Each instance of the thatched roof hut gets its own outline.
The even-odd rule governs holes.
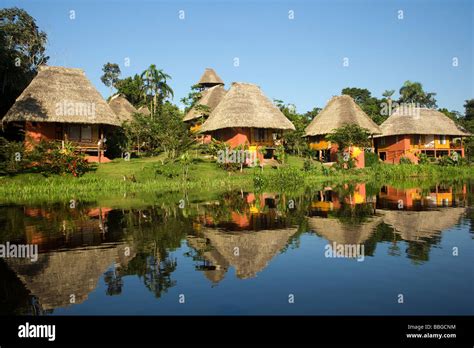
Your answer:
[[[227,92],[223,86],[224,85],[217,85],[212,87],[201,92],[201,97],[194,107],[190,109],[183,119],[183,121],[190,121],[198,118],[202,116],[202,112],[196,109],[196,106],[201,105],[209,107],[209,112],[212,112],[222,100]]]
[[[253,84],[246,83],[234,82],[229,90],[221,101],[210,115],[201,128],[201,132],[208,132],[226,128],[242,127],[243,128],[261,128],[287,130],[295,130],[294,126],[285,116],[262,92],[259,87]]]
[[[384,223],[393,227],[396,233],[398,233],[404,240],[411,241],[418,241],[423,239],[421,238],[430,238],[441,233],[441,232],[454,226],[458,223],[466,211],[466,209],[458,207],[459,208],[443,208],[438,210],[426,211],[404,211],[378,210],[383,216]]]
[[[120,94],[116,94],[110,98],[108,103],[110,107],[115,113],[122,123],[127,121],[129,122],[133,120],[133,114],[139,112],[124,96]]]
[[[73,68],[41,66],[37,75],[17,99],[15,103],[3,118],[3,122],[51,122],[68,123],[99,124],[120,126],[121,122],[106,102],[85,75],[84,70]],[[93,110],[93,112],[84,112],[84,109]]]
[[[147,106],[142,106],[138,108],[138,112],[146,116],[150,116],[151,114],[150,110],[149,109]]]
[[[242,279],[255,277],[257,273],[263,270],[274,256],[278,254],[288,243],[291,237],[297,232],[297,228],[291,228],[271,230],[231,232],[229,232],[213,228],[205,228],[202,232],[204,237],[210,245],[201,245],[204,257],[215,265],[218,275],[214,276],[210,274],[205,275],[210,279],[221,280],[224,276],[225,271],[231,266],[235,268],[236,276]],[[199,246],[199,243],[193,243],[193,246]],[[237,247],[238,249],[238,255],[235,253]]]
[[[345,224],[339,220],[334,218],[330,218],[312,217],[308,218],[308,225],[311,230],[331,242],[335,242],[338,244],[362,244],[370,238],[379,224],[382,223],[382,216],[374,216],[367,221],[360,224]]]
[[[198,84],[204,87],[208,87],[218,85],[224,85],[223,81],[212,68],[206,68],[205,71],[201,77],[198,82]]]
[[[426,108],[404,107],[395,109],[390,117],[386,121],[381,124],[382,136],[401,135],[411,135],[415,134],[426,135],[443,135],[458,136],[462,137],[472,135],[459,126],[451,119],[439,111],[434,109]]]
[[[70,298],[71,294],[75,294],[75,304],[83,303],[87,299],[89,294],[95,290],[100,279],[110,266],[116,262],[125,267],[135,255],[134,249],[127,244],[117,243],[109,243],[99,246],[90,246],[69,250],[57,250],[39,254],[37,262],[32,263],[29,259],[11,258],[5,260],[10,269],[14,272],[29,291],[38,298],[38,302],[44,310],[66,307],[71,305]],[[126,256],[126,248],[131,248],[132,252]]]
[[[324,108],[312,121],[306,128],[305,133],[306,136],[314,136],[331,134],[336,129],[348,124],[356,124],[362,128],[367,129],[370,134],[381,134],[382,132],[378,125],[364,112],[350,96],[346,95],[332,97]]]

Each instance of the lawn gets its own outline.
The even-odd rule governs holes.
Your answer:
[[[415,165],[381,165],[361,170],[345,170],[339,171],[323,169],[321,165],[317,163],[312,171],[307,172],[303,170],[304,159],[290,155],[285,166],[287,170],[282,170],[266,167],[263,171],[259,168],[246,168],[241,172],[226,172],[209,159],[202,157],[194,157],[186,182],[181,175],[171,179],[156,173],[156,167],[162,163],[163,157],[154,157],[126,160],[118,159],[111,162],[96,165],[93,170],[80,177],[34,174],[30,173],[4,177],[0,177],[0,203],[27,203],[83,201],[129,201],[133,199],[144,202],[151,200],[158,195],[176,193],[189,195],[212,196],[217,192],[239,189],[249,191],[255,190],[254,181],[256,176],[261,178],[259,189],[278,190],[294,189],[296,187],[319,187],[324,184],[334,183],[363,182],[391,183],[395,185],[401,182],[405,185],[419,185],[420,181],[429,182],[474,178],[474,167],[442,167],[434,165],[419,166]]]

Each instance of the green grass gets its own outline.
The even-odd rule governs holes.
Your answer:
[[[379,165],[361,170],[348,170],[342,171],[328,170],[324,171],[320,165],[316,165],[315,171],[307,172],[302,171],[304,160],[290,155],[285,169],[266,168],[262,171],[258,168],[245,168],[242,173],[240,171],[229,173],[219,168],[210,159],[196,158],[190,168],[188,181],[183,181],[181,177],[170,179],[155,174],[155,167],[161,163],[162,157],[143,158],[126,161],[120,159],[104,164],[97,165],[95,169],[79,178],[53,175],[48,177],[40,174],[21,174],[9,177],[0,177],[0,203],[6,204],[13,203],[68,202],[72,200],[84,202],[106,202],[111,205],[114,201],[119,206],[133,204],[146,205],[155,200],[157,196],[170,193],[177,197],[186,195],[193,197],[213,196],[217,192],[240,189],[247,191],[254,191],[254,172],[262,178],[263,186],[257,188],[263,190],[294,191],[308,187],[319,187],[325,184],[338,184],[352,182],[370,182],[378,184],[390,184],[394,186],[409,186],[414,187],[427,183],[474,178],[474,167],[443,167],[432,165]]]

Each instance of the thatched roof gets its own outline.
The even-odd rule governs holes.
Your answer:
[[[305,135],[308,136],[325,135],[333,133],[334,130],[348,124],[356,124],[361,127],[367,129],[370,134],[382,134],[381,130],[377,124],[364,112],[350,96],[346,95],[332,97],[324,108],[312,121],[305,129]]]
[[[231,266],[235,268],[236,276],[242,279],[255,277],[257,273],[263,270],[274,256],[278,254],[288,243],[291,237],[297,232],[297,228],[291,228],[271,230],[231,232],[213,228],[205,228],[202,232],[204,237],[210,245],[202,244],[200,247],[203,252],[203,256],[216,267],[216,271],[207,271],[208,273],[218,271],[216,275],[207,274],[206,276],[211,280],[215,279],[218,281],[222,279],[226,270]],[[199,248],[199,243],[194,242],[191,246]],[[238,247],[238,255],[235,254],[235,247]]]
[[[110,98],[108,103],[110,107],[115,113],[122,123],[127,121],[129,122],[133,120],[133,114],[139,112],[123,95],[117,94]]]
[[[263,128],[289,130],[295,130],[294,126],[284,115],[262,92],[259,87],[253,84],[234,82],[229,90],[221,101],[210,115],[201,128],[201,132],[207,132],[225,128],[244,127]]]
[[[198,82],[199,85],[206,86],[207,86],[219,84],[225,85],[223,81],[216,73],[212,68],[206,68],[205,71]]]
[[[334,218],[308,217],[308,225],[311,230],[331,242],[335,242],[339,244],[362,244],[370,238],[378,225],[382,222],[382,217],[378,216],[374,216],[367,221],[360,224],[344,224],[339,220]]]
[[[5,116],[3,122],[29,121],[38,122],[83,123],[90,124],[106,124],[120,126],[120,121],[99,93],[85,75],[84,70],[72,68],[44,66],[39,68],[37,75],[17,99],[15,103]]]
[[[430,238],[441,233],[441,231],[451,228],[459,222],[466,210],[465,208],[442,208],[438,210],[426,211],[398,211],[378,210],[383,216],[384,223],[393,227],[396,233],[398,233],[404,240],[417,241],[423,238]]]
[[[151,115],[151,113],[147,106],[142,106],[138,108],[138,112],[146,116],[147,116]]]
[[[125,266],[135,255],[134,251],[128,256],[124,256],[126,248],[132,248],[128,245],[120,243],[106,243],[102,246],[86,247],[69,250],[52,251],[39,254],[37,262],[32,263],[29,259],[21,258],[10,258],[5,260],[10,269],[15,273],[29,291],[38,298],[38,302],[44,310],[70,306],[70,295],[75,294],[75,304],[79,304],[87,300],[89,294],[95,290],[99,281],[110,266],[115,263]]]
[[[183,121],[189,121],[198,118],[202,116],[202,112],[196,110],[196,106],[201,105],[207,106],[209,108],[209,112],[212,112],[215,108],[220,102],[223,98],[227,92],[221,84],[216,86],[212,87],[201,92],[201,97],[194,107],[190,109],[188,113],[184,117]]]
[[[395,109],[390,117],[386,121],[381,124],[382,136],[413,134],[440,135],[463,136],[469,136],[470,134],[466,130],[459,126],[451,119],[439,111],[427,108],[413,108],[406,107]]]

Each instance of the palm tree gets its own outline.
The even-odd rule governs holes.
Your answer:
[[[171,87],[167,84],[167,80],[171,79],[171,76],[167,74],[160,69],[157,69],[153,63],[150,67],[141,74],[141,77],[143,81],[143,91],[145,99],[150,103],[151,116],[153,117],[156,114],[157,108],[162,107],[161,106],[166,98],[175,96]]]
[[[434,97],[437,93],[426,93],[423,89],[422,83],[416,82],[406,81],[399,91],[400,95],[400,102],[407,103],[417,103],[425,107],[436,107],[436,100]]]

